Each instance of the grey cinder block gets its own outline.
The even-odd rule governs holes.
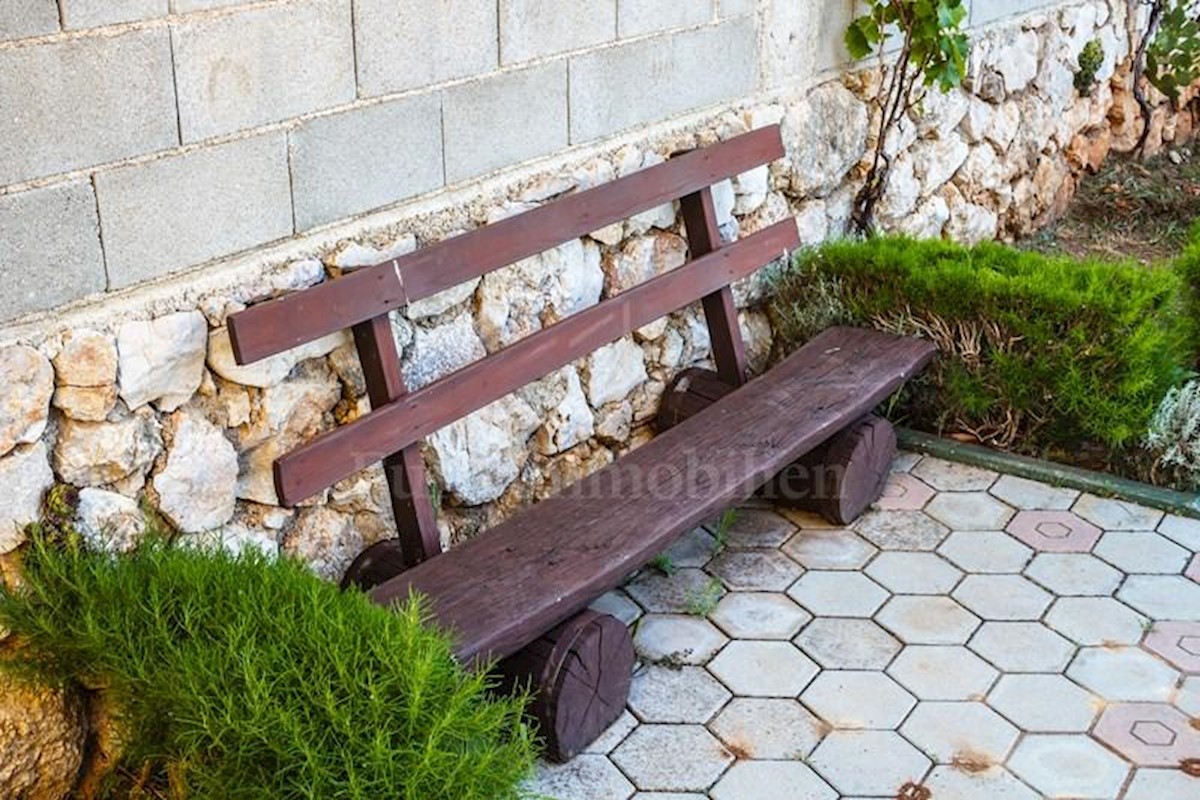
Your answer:
[[[101,223],[111,289],[124,287],[290,235],[293,229],[285,134],[281,132],[238,141],[115,170],[95,176]]]

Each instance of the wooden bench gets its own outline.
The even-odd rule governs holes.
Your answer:
[[[677,536],[744,500],[788,466],[864,417],[928,361],[934,348],[926,342],[847,327],[828,331],[763,375],[749,381],[731,285],[798,246],[796,227],[789,219],[726,246],[720,241],[711,185],[783,156],[779,127],[771,127],[671,158],[664,163],[392,260],[238,313],[228,320],[233,351],[239,363],[253,362],[342,329],[352,328],[372,407],[371,412],[292,451],[274,464],[277,493],[285,505],[300,502],[372,463],[384,462],[400,538],[365,550],[346,576],[383,605],[420,593],[428,597],[435,620],[451,632],[461,661],[476,665],[504,658],[499,671],[513,683],[532,679],[538,692],[535,707],[551,756],[569,758],[621,713],[634,657],[626,626],[586,607],[666,548]],[[442,552],[419,445],[425,436],[667,314],[698,301],[703,305],[718,380],[729,389],[680,413],[657,437],[567,489],[447,552]],[[600,302],[413,392],[406,391],[388,319],[391,311],[675,199],[680,202],[691,258],[685,265]]]

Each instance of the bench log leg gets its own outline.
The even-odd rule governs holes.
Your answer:
[[[545,747],[544,755],[552,761],[564,762],[581,752],[621,716],[626,706],[635,658],[632,639],[627,626],[609,615],[587,610],[560,625],[516,654],[500,662],[496,668],[503,690],[513,692],[529,689],[533,694],[529,712],[536,721]]]
[[[340,585],[343,590],[353,585],[366,592],[403,572],[410,567],[404,556],[403,550],[399,539],[386,539],[365,548],[352,562],[343,575]]]
[[[897,451],[895,432],[888,420],[870,415],[835,435],[822,445],[790,465],[763,490],[765,498],[793,507],[817,513],[836,524],[847,524],[864,512],[881,494]],[[711,370],[692,368],[679,373],[665,391],[656,420],[656,426],[660,432],[675,426],[736,389]]]
[[[545,744],[545,757],[558,762],[568,760],[590,744],[620,716],[628,698],[635,656],[631,635],[626,625],[611,616],[590,610],[585,610],[498,664],[496,670],[501,690],[510,693],[530,691],[533,696],[529,712],[536,722]],[[342,580],[343,589],[353,584],[366,591],[406,570],[399,542],[395,539],[382,541],[365,549],[348,568]]]
[[[897,451],[896,436],[892,426],[886,419],[870,415],[836,435],[818,448],[789,465],[765,490],[767,497],[775,502],[819,514],[830,522],[844,525],[853,521],[881,496]]]

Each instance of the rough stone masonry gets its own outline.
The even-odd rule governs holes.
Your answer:
[[[364,382],[350,338],[342,333],[249,366],[235,365],[224,325],[227,314],[263,299],[307,286],[657,163],[673,153],[780,121],[788,158],[715,186],[719,222],[728,240],[793,216],[807,244],[843,235],[873,134],[879,71],[868,64],[831,70],[797,81],[785,79],[798,60],[819,63],[824,42],[778,38],[790,23],[784,5],[722,2],[718,10],[672,22],[681,38],[721,29],[732,6],[744,5],[762,57],[752,88],[730,87],[725,96],[670,99],[667,122],[575,116],[556,149],[578,141],[592,144],[299,239],[294,243],[43,314],[15,318],[0,333],[0,486],[0,563],[19,547],[46,491],[57,480],[82,488],[80,529],[98,543],[121,551],[138,541],[138,503],[150,503],[188,538],[302,557],[322,576],[334,579],[363,546],[394,533],[381,471],[371,467],[295,510],[279,506],[270,477],[274,458],[319,433],[354,419],[367,408]],[[1135,143],[1139,123],[1128,85],[1129,21],[1124,0],[1044,4],[1029,13],[991,17],[984,12],[1001,4],[976,2],[971,73],[966,89],[928,96],[891,144],[894,173],[879,219],[889,230],[971,242],[1026,233],[1063,211],[1080,174]],[[692,308],[650,325],[433,435],[425,457],[440,490],[442,537],[451,545],[603,465],[651,436],[648,426],[669,378],[682,368],[710,363],[709,341],[699,309]],[[392,321],[409,386],[417,388],[528,334],[686,261],[678,208],[665,205],[409,307]],[[51,797],[82,767],[81,713],[73,698],[25,692],[2,692],[0,704],[0,791],[4,796]],[[59,229],[30,223],[23,208],[94,218],[96,200],[69,141],[40,164],[10,175],[14,157],[0,143],[0,181],[32,179],[28,169],[66,171],[66,182],[0,193],[0,269],[35,249],[61,255]],[[583,37],[563,49],[606,62],[591,67],[613,98],[672,96],[674,79],[641,69],[642,21],[623,19],[632,44],[610,46],[606,26],[554,28],[543,35]],[[242,119],[240,108],[190,108],[196,96],[180,95],[184,142],[215,140],[212,149],[249,147],[232,131],[263,121]],[[161,228],[130,251],[105,255],[114,289],[160,273],[152,264],[175,264],[174,229]],[[767,279],[760,273],[737,287],[740,321],[756,370],[771,358],[772,326],[760,307]],[[1152,149],[1184,143],[1193,135],[1194,115],[1159,104],[1151,137]],[[280,135],[279,158],[303,159],[337,117],[321,117]],[[96,175],[102,221],[106,182],[128,192],[179,175],[170,158],[145,162],[165,171],[135,179],[120,169]],[[1094,38],[1106,53],[1091,96],[1079,96],[1072,81],[1079,53]],[[557,54],[527,51],[545,38],[520,39],[510,25],[500,51],[551,70]],[[402,94],[393,66],[360,63],[359,84]],[[179,52],[195,46],[192,30],[217,22],[186,14],[168,16]],[[323,219],[361,208],[295,197],[295,214]],[[227,174],[206,145],[178,156],[203,175]],[[453,99],[479,87],[463,82],[445,94],[443,110],[486,108],[487,98]],[[356,180],[375,166],[347,160],[320,178],[331,185]],[[52,32],[49,18],[30,41],[77,48],[91,36]],[[290,223],[243,233],[233,250],[297,232]],[[66,1],[67,21],[87,20],[100,4]],[[255,182],[246,204],[271,202],[273,183]],[[181,256],[196,263],[224,253],[198,246]],[[102,23],[154,32],[158,23],[148,12],[147,21]],[[477,162],[457,174],[474,176],[503,165]],[[460,80],[430,65],[429,82]],[[14,16],[0,11],[0,33],[11,35]],[[21,48],[0,43],[0,64]],[[201,219],[213,198],[206,194],[193,211]],[[42,732],[24,737],[25,721],[33,718]],[[422,193],[442,185],[437,182],[414,178]],[[337,82],[321,90],[352,100]],[[677,68],[693,56],[667,52]],[[329,137],[356,136],[352,124]],[[387,204],[378,193],[362,209]],[[542,153],[515,153],[513,163]],[[287,3],[267,2],[263,14]],[[707,57],[688,68],[703,72]]]

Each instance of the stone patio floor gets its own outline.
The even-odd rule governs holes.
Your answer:
[[[639,660],[627,712],[597,743],[565,766],[542,765],[530,788],[556,800],[822,800],[874,798],[913,800],[1032,800],[1040,797],[1109,800],[1198,800],[1200,781],[1180,768],[1200,753],[1200,521],[927,457],[904,454],[897,461],[883,500],[848,529],[836,529],[812,516],[762,508],[741,509],[719,545],[709,526],[686,535],[671,548],[672,576],[648,569],[596,605],[632,624]]]

